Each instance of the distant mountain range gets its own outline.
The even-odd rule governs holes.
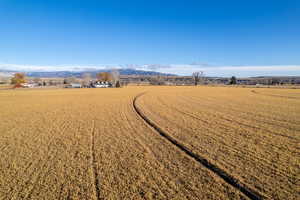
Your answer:
[[[58,78],[71,77],[80,77],[85,73],[89,73],[93,76],[96,76],[97,73],[102,72],[107,72],[112,71],[108,69],[104,69],[102,70],[97,70],[77,71],[47,71],[49,72],[41,71],[36,71],[24,72],[28,77],[51,78],[60,77]],[[128,68],[129,69],[118,69],[120,75],[144,75],[153,76],[157,75],[166,76],[176,76],[173,74],[169,74],[152,71],[148,71],[132,69]],[[9,70],[1,70],[0,68],[0,75],[3,76],[10,76],[19,71]]]
[[[81,77],[84,73],[88,73],[95,77],[97,73],[102,72],[109,72],[112,70],[110,69],[98,69],[74,70],[50,71],[38,71],[32,70],[28,71],[16,70],[11,69],[13,70],[0,69],[0,77],[7,77],[7,78],[11,77],[15,74],[13,73],[21,72],[25,73],[28,77],[49,78],[55,78],[76,77]],[[154,76],[158,76],[156,75],[165,76],[180,76],[175,74],[157,72],[155,71],[141,70],[130,68],[123,68],[118,70],[121,76],[122,75],[133,75]],[[252,77],[247,77],[251,79],[276,78],[299,78],[299,76],[254,76]],[[210,76],[206,78],[227,78],[229,77],[225,77]]]

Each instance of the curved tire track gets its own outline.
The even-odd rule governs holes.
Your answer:
[[[133,105],[134,109],[139,116],[150,126],[156,130],[159,134],[170,142],[190,157],[197,161],[197,162],[201,164],[224,180],[224,181],[232,186],[238,190],[249,198],[253,200],[265,199],[267,197],[265,197],[252,189],[249,188],[238,180],[229,174],[225,171],[221,169],[217,166],[209,161],[205,158],[199,155],[194,153],[189,149],[171,136],[148,118],[141,110],[136,104],[137,99],[146,93],[142,93],[138,95],[133,99]]]

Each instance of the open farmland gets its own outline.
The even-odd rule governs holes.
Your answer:
[[[195,154],[207,159],[222,170],[235,178],[245,187],[257,192],[267,199],[299,199],[300,195],[300,148],[300,91],[289,89],[223,88],[202,87],[197,89],[191,88],[162,89],[150,92],[140,97],[138,103],[146,117],[158,126],[171,137]]]
[[[0,90],[0,199],[261,199],[299,199],[300,149],[300,90],[286,89],[230,88],[222,87],[150,87],[146,86],[104,89],[48,89]]]

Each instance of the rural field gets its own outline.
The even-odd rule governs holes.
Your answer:
[[[186,86],[129,86],[124,88],[82,89],[36,89],[0,90],[0,199],[175,199],[300,199],[300,89],[292,89]]]

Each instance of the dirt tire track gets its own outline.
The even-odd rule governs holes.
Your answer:
[[[100,198],[100,183],[98,179],[99,175],[97,171],[96,159],[95,150],[95,121],[94,119],[93,123],[91,135],[90,152],[90,163],[92,171],[92,178],[94,182],[93,182],[95,193],[95,198],[99,200]]]
[[[182,151],[195,160],[217,175],[224,180],[224,181],[240,191],[242,193],[252,200],[256,200],[265,199],[267,198],[242,183],[237,179],[230,175],[226,172],[214,164],[209,161],[205,158],[199,155],[194,153],[189,149],[185,146],[176,140],[154,123],[145,115],[143,113],[139,107],[136,104],[137,99],[145,94],[146,93],[141,93],[134,98],[133,102],[133,106],[136,112],[146,123],[147,124],[159,133],[159,134],[170,142]]]

